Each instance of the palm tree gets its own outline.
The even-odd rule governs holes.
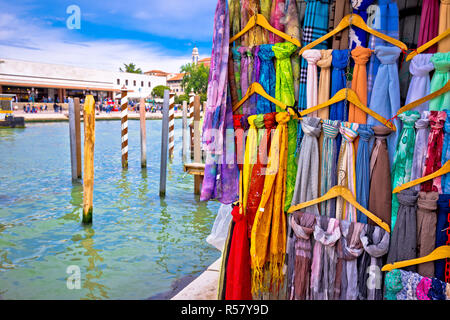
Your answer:
[[[142,74],[142,70],[139,68],[136,69],[136,65],[134,63],[130,63],[128,64],[124,63],[125,70],[124,70],[121,68],[119,68],[121,72],[135,73]]]

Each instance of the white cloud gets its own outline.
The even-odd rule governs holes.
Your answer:
[[[178,72],[181,65],[190,61],[190,56],[168,56],[166,50],[156,43],[151,43],[132,40],[79,40],[71,35],[71,31],[63,28],[50,28],[33,21],[25,21],[12,14],[0,13],[0,58],[7,58],[40,62],[75,65],[76,66],[108,70],[117,70],[124,63],[133,62],[144,71],[158,69],[170,72]]]

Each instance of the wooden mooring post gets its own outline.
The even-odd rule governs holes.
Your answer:
[[[160,197],[164,197],[166,192],[167,163],[168,157],[168,138],[169,116],[169,90],[165,90],[164,92],[163,113],[162,124],[161,147],[161,151],[160,174],[160,192],[159,190]]]
[[[140,133],[141,153],[141,168],[146,168],[147,166],[146,145],[146,116],[145,103],[144,98],[141,98],[140,101],[139,109],[140,113]]]
[[[71,167],[72,181],[78,181],[81,177],[81,144],[80,123],[80,119],[79,100],[77,97],[77,108],[75,107],[75,103],[73,98],[69,98],[69,129],[70,147],[71,163]],[[78,110],[78,114],[76,114],[76,109]],[[78,121],[75,119],[78,118]]]
[[[76,145],[77,173],[77,178],[80,179],[82,178],[82,163],[81,142],[81,116],[80,99],[78,98],[74,98],[74,102],[75,124]]]
[[[88,95],[85,99],[84,108],[84,163],[83,186],[83,217],[82,222],[87,224],[92,223],[93,207],[93,196],[94,174],[94,157],[95,135],[95,101],[92,95]]]

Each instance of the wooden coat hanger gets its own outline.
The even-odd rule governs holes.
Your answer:
[[[298,47],[301,47],[300,41],[297,39],[283,32],[272,27],[265,17],[261,14],[257,14],[250,18],[246,26],[237,34],[230,39],[228,43],[232,43],[239,38],[244,34],[257,25],[258,25],[271,32],[288,41],[292,43]]]
[[[406,57],[406,61],[408,61],[415,57],[417,55],[423,52],[429,48],[443,39],[450,35],[450,28],[449,28],[441,34],[429,41],[424,44],[411,53]]]
[[[359,15],[355,14],[348,14],[341,20],[336,28],[330,32],[325,35],[301,48],[299,55],[301,55],[305,50],[310,49],[314,47],[320,43],[326,40],[351,25],[353,25],[386,41],[404,50],[407,50],[407,46],[402,42],[377,31],[367,26],[367,25],[364,21]]]
[[[447,258],[450,258],[450,245],[444,245],[437,248],[429,254],[423,257],[409,260],[406,260],[384,265],[381,270],[384,271],[390,271],[394,269],[397,269],[419,264]]]
[[[445,85],[445,86],[438,90],[422,98],[412,102],[406,105],[398,110],[397,115],[421,105],[422,104],[437,97],[438,96],[447,92],[450,90],[450,79]]]
[[[390,226],[384,222],[378,217],[360,205],[356,200],[352,193],[348,188],[341,186],[334,186],[323,196],[310,201],[304,202],[289,208],[288,213],[291,213],[298,210],[314,205],[327,200],[340,196],[353,205],[357,209],[366,215],[370,219],[382,228],[388,232],[390,232]]]
[[[367,107],[361,102],[357,95],[355,91],[349,88],[343,88],[336,93],[331,99],[323,103],[313,107],[304,110],[300,112],[301,116],[304,116],[308,114],[338,102],[346,99],[360,109],[371,116],[390,129],[396,132],[396,126],[391,122],[390,122],[380,115]]]
[[[244,97],[235,105],[233,107],[232,111],[235,112],[244,102],[250,98],[250,96],[256,93],[260,95],[276,105],[286,110],[287,109],[287,105],[280,101],[270,96],[258,82],[253,82],[249,87]]]
[[[442,167],[433,173],[418,179],[408,182],[397,187],[393,190],[393,193],[398,193],[403,190],[407,189],[413,186],[420,184],[424,182],[435,178],[441,176],[450,172],[450,160],[448,160]]]

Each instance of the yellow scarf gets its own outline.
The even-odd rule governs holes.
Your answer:
[[[254,122],[257,116],[253,115],[248,117],[248,122],[250,126],[247,137],[244,159],[243,170],[243,200],[242,205],[243,209],[243,213],[246,214],[246,210],[250,183],[251,174],[253,166],[257,162],[258,144],[258,131],[256,127]]]
[[[252,263],[252,292],[257,293],[258,291],[267,289],[263,284],[265,282],[263,269],[267,261],[268,265],[269,274],[271,278],[269,282],[280,284],[283,280],[282,268],[285,256],[286,248],[286,224],[284,212],[285,186],[287,162],[288,142],[287,122],[291,119],[288,112],[281,112],[276,115],[276,121],[278,125],[272,138],[262,197],[258,210],[256,214],[251,234],[251,246],[250,251]]]

